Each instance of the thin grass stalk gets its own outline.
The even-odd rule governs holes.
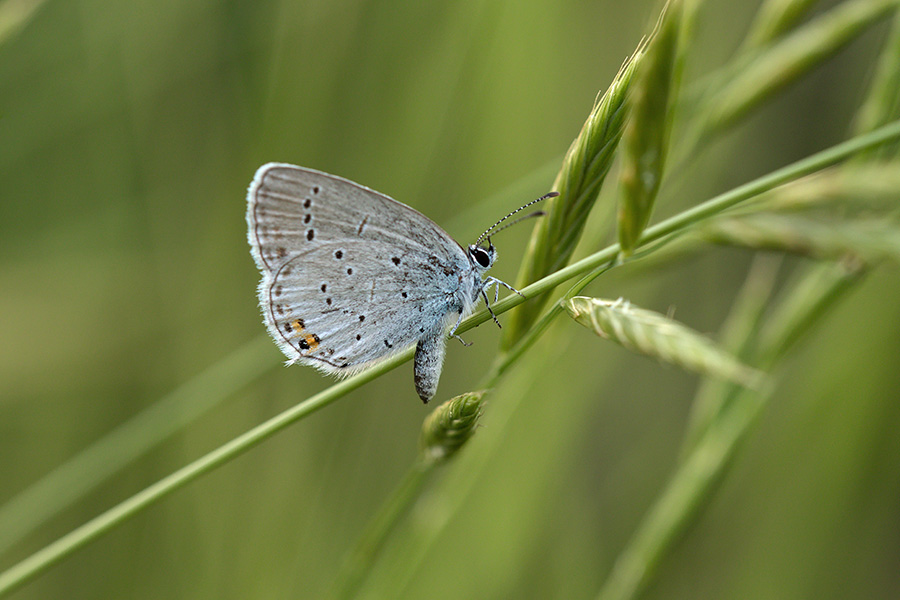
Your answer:
[[[261,335],[179,386],[143,411],[130,418],[5,503],[0,509],[0,553],[4,552],[56,515],[72,505],[147,452],[279,364],[268,335]]]
[[[247,451],[289,425],[328,405],[381,374],[382,370],[372,369],[340,382],[315,395],[233,439],[218,448],[167,476],[63,536],[0,574],[0,597],[20,587],[64,558],[185,485]],[[411,358],[412,348],[409,352],[393,357],[384,363],[386,369],[391,369]]]
[[[862,263],[851,260],[835,264],[831,263],[819,264],[799,276],[788,296],[779,302],[778,309],[767,322],[760,334],[760,350],[756,362],[760,365],[772,365],[784,356],[827,310],[857,285],[868,271]]]
[[[764,405],[764,400],[759,392],[749,391],[745,393],[746,401],[729,404],[700,439],[696,447],[681,464],[657,499],[616,561],[610,574],[597,596],[598,600],[634,600],[656,576],[659,565],[668,551],[698,512],[727,465],[737,445],[747,433],[749,423],[753,422]]]
[[[367,574],[376,560],[390,534],[419,498],[430,476],[434,471],[435,464],[416,462],[407,472],[401,482],[385,504],[379,510],[367,526],[360,539],[345,561],[336,580],[336,586],[328,596],[336,600],[349,599],[357,596],[358,591],[364,583]]]
[[[435,408],[424,421],[420,441],[420,454],[397,488],[372,519],[358,542],[348,555],[336,580],[336,585],[331,597],[338,599],[348,599],[354,597],[364,582],[367,573],[371,570],[388,539],[420,498],[431,473],[440,465],[451,459],[466,443],[474,435],[483,411],[485,390],[460,395]]]
[[[432,460],[434,443],[427,440],[444,438],[445,423],[454,420],[452,408],[439,415],[439,409],[449,405],[450,401],[429,415],[423,426],[419,458],[401,484],[366,528],[366,532],[351,554],[337,581],[337,593],[333,596],[341,599],[353,597],[366,586],[366,575],[374,566],[378,554],[399,527],[402,520],[422,497],[426,489],[427,475],[419,477],[418,473],[431,473],[437,465],[448,461],[452,456],[440,450],[437,455],[440,460]],[[552,322],[562,311],[560,303],[556,303],[509,353],[500,356],[483,380],[485,391],[476,393],[477,397],[460,396],[453,400],[461,400],[469,406],[461,411],[480,418],[484,403],[484,397],[498,385],[501,377],[548,328]],[[427,543],[417,551],[412,551],[412,555],[422,558]],[[447,522],[453,510],[444,510],[443,524]],[[431,530],[436,534],[443,527],[432,524]],[[504,425],[495,422],[491,425],[495,429]],[[407,575],[411,576],[415,569],[407,569]],[[481,461],[478,470],[485,465],[486,461]],[[474,479],[474,469],[468,471]],[[473,428],[478,421],[472,421]]]
[[[477,438],[477,452],[471,452],[459,457],[462,462],[448,474],[453,484],[446,487],[443,494],[430,494],[423,498],[419,514],[427,515],[427,522],[407,530],[408,536],[403,539],[401,557],[382,567],[389,569],[390,583],[388,589],[373,587],[363,589],[360,597],[373,598],[404,598],[409,595],[408,588],[444,533],[464,508],[464,502],[473,492],[486,468],[495,460],[500,447],[504,442],[504,432],[515,422],[514,418],[547,365],[547,359],[537,353],[525,354],[517,364],[518,368],[509,371],[503,382],[503,397],[491,412],[489,425],[491,435]],[[565,353],[567,338],[559,334],[559,329],[549,328],[541,340],[560,353]]]
[[[761,327],[771,301],[780,265],[784,262],[781,256],[760,253],[754,259],[744,283],[721,329],[720,346],[745,363],[752,363],[756,348],[757,333]],[[682,447],[682,456],[686,457],[714,421],[728,401],[741,387],[726,380],[706,377],[702,382],[692,403],[685,440]]]

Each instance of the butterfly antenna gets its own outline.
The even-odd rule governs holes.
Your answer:
[[[539,210],[526,215],[516,219],[511,222],[507,223],[501,227],[495,229],[491,231],[489,235],[486,236],[486,238],[489,242],[492,236],[525,220],[532,218],[544,216],[547,214],[545,211]]]
[[[516,220],[500,229],[495,229],[512,216],[529,207],[537,203],[546,199],[559,196],[559,192],[550,192],[530,202],[511,212],[498,221],[484,232],[477,240],[474,245],[477,246],[493,232],[502,230],[528,218],[539,216],[546,214],[541,210]]]

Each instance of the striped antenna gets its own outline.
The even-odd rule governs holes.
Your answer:
[[[473,246],[478,246],[485,239],[489,237],[492,232],[500,231],[517,223],[528,218],[539,216],[546,214],[542,211],[538,211],[517,220],[499,229],[496,228],[514,215],[527,208],[537,203],[546,199],[559,196],[559,192],[550,192],[537,199],[530,202],[511,212],[498,221],[484,232],[477,240]]]

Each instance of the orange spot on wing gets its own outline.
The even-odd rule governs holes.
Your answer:
[[[319,337],[314,334],[308,334],[304,338],[308,345],[311,350],[315,350],[319,345]]]

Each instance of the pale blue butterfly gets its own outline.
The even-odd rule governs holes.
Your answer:
[[[378,192],[339,177],[294,165],[273,163],[260,166],[249,188],[247,219],[251,252],[263,276],[257,293],[267,329],[291,363],[300,362],[332,374],[349,376],[416,344],[414,370],[416,391],[425,403],[435,394],[441,372],[448,327],[453,337],[462,319],[473,311],[480,295],[490,310],[487,291],[495,285],[495,302],[500,284],[518,293],[514,288],[492,277],[483,277],[498,255],[489,237],[508,216],[557,193],[548,194],[505,216],[465,250],[425,215]],[[479,246],[487,238],[488,248]]]

